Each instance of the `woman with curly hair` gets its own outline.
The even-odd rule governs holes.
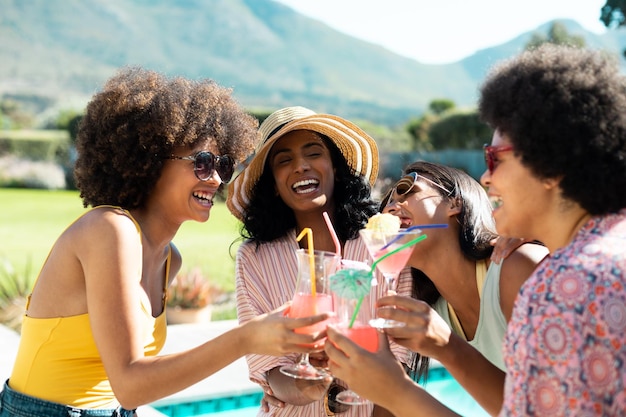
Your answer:
[[[235,162],[242,160],[252,148],[258,122],[243,111],[231,96],[231,92],[211,81],[192,81],[182,78],[170,78],[141,68],[125,68],[109,80],[88,104],[77,138],[78,158],[74,172],[84,205],[93,207],[66,228],[53,246],[30,295],[23,321],[21,339],[13,371],[0,396],[0,416],[133,416],[137,407],[175,393],[207,377],[242,356],[251,353],[276,355],[305,350],[301,345],[314,342],[314,338],[293,332],[296,328],[325,319],[326,315],[296,320],[283,317],[281,311],[259,317],[191,350],[165,356],[156,356],[164,345],[166,334],[166,289],[181,267],[182,259],[172,240],[183,222],[190,220],[203,222],[208,220],[215,196],[222,184],[230,180]]]
[[[522,415],[531,410],[537,415],[623,415],[626,407],[626,204],[626,81],[615,61],[600,53],[561,47],[546,46],[497,68],[483,86],[480,107],[481,117],[495,129],[491,145],[485,148],[489,170],[481,178],[491,198],[497,202],[494,214],[498,231],[503,234],[541,240],[551,253],[521,289],[505,340],[505,363],[507,371],[502,415]]]
[[[330,114],[317,114],[303,107],[290,107],[275,111],[263,122],[259,130],[262,140],[256,153],[244,171],[230,184],[227,204],[233,214],[243,222],[241,234],[246,240],[239,248],[236,259],[236,283],[238,318],[244,323],[279,306],[292,298],[295,290],[297,265],[296,250],[307,247],[306,238],[298,242],[296,238],[306,226],[312,230],[314,249],[335,252],[335,243],[323,216],[325,211],[335,228],[343,259],[362,261],[370,259],[367,249],[357,233],[377,211],[378,205],[371,197],[370,191],[378,172],[378,151],[375,141],[357,126],[345,119]],[[348,416],[371,417],[372,404],[345,407],[332,401],[340,387],[326,380],[316,381],[297,380],[280,372],[279,367],[296,363],[296,353],[280,357],[270,357],[266,355],[251,355],[247,357],[251,380],[262,386],[266,396],[258,416],[276,416],[303,417],[325,415],[341,412]],[[397,290],[401,294],[410,294],[410,273],[400,279]],[[321,352],[310,357],[319,366],[326,366],[325,355]],[[404,362],[403,350],[397,352]]]
[[[626,81],[615,61],[601,52],[545,45],[498,65],[488,76],[481,89],[479,113],[494,129],[491,145],[485,147],[486,170],[481,179],[494,205],[494,216],[499,234],[540,241],[546,245],[549,255],[523,284],[514,304],[503,347],[506,372],[503,404],[499,416],[619,416],[626,409],[626,196]],[[330,329],[326,346],[332,372],[350,383],[353,390],[389,408],[397,416],[454,415],[409,379],[382,346],[378,356],[357,349],[349,340]]]

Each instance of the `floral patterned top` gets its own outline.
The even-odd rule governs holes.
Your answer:
[[[507,369],[504,406],[499,416],[626,416],[626,209],[616,214],[594,217],[580,230],[569,245],[560,249],[543,261],[522,287],[517,298],[505,341],[505,364]]]

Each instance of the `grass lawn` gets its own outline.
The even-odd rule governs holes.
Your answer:
[[[8,260],[19,274],[30,268],[30,274],[37,274],[55,240],[72,221],[85,212],[78,192],[17,189],[0,188],[0,260]],[[234,257],[240,241],[236,240],[239,235],[239,223],[230,213],[224,203],[219,202],[212,209],[210,218],[207,223],[185,222],[173,240],[183,255],[183,272],[198,266],[209,280],[227,291],[234,291]]]

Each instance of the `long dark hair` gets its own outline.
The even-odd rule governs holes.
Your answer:
[[[443,189],[432,187],[446,199],[457,200],[462,208],[456,218],[460,226],[458,237],[461,250],[467,258],[477,261],[490,258],[493,248],[489,242],[497,236],[494,221],[492,215],[492,207],[486,192],[479,183],[466,173],[458,169],[430,162],[421,161],[410,164],[405,170],[405,174],[414,172],[440,185]],[[426,274],[419,269],[411,268],[412,282],[412,297],[424,301],[433,307],[441,295],[434,284]],[[416,380],[426,380],[428,374],[429,358],[414,352],[410,372],[411,376]],[[442,189],[449,190],[448,194]]]

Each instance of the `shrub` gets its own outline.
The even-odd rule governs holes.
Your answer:
[[[24,159],[20,159],[14,156],[5,156],[0,158],[0,187],[24,188],[47,189],[66,189],[66,175],[62,167],[52,162],[38,161],[33,161]]]
[[[67,130],[18,130],[16,131],[0,131],[0,154],[10,154],[18,157],[32,160],[64,163],[68,161],[71,144],[69,134]]]

